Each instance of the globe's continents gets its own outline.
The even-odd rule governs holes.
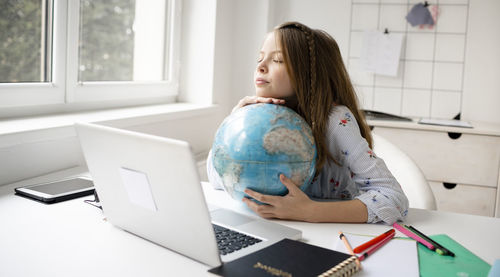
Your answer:
[[[232,113],[222,123],[216,133],[212,149],[212,161],[215,169],[221,178],[225,189],[234,199],[240,200],[245,196],[244,189],[248,188],[261,193],[276,195],[283,195],[287,193],[287,188],[280,182],[279,175],[283,174],[292,180],[300,189],[305,190],[310,183],[314,175],[317,152],[313,135],[309,126],[302,117],[289,108],[278,105],[261,103],[245,106]]]

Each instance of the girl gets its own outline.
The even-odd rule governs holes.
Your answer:
[[[408,209],[408,201],[401,188],[384,163],[372,150],[372,139],[370,131],[358,106],[354,89],[342,60],[338,46],[334,39],[324,31],[311,29],[297,22],[289,22],[277,27],[274,31],[268,34],[261,49],[255,74],[256,96],[248,96],[239,101],[233,111],[246,105],[257,103],[283,104],[293,109],[306,120],[311,127],[315,138],[318,154],[315,177],[305,193],[284,175],[279,176],[281,181],[289,191],[286,196],[273,196],[263,194],[246,189],[244,193],[265,204],[260,204],[246,198],[242,199],[253,211],[265,218],[275,218],[316,222],[384,222],[389,225],[405,217]],[[221,179],[213,167],[210,154],[207,161],[209,179],[212,184],[221,185]],[[317,201],[322,199],[345,200],[343,201]]]

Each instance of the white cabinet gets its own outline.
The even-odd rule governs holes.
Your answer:
[[[499,173],[500,167],[500,125],[472,122],[474,128],[470,129],[451,127],[424,125],[413,122],[402,122],[370,120],[368,125],[373,126],[373,132],[387,139],[409,155],[418,165],[422,170],[432,189],[436,199],[438,210],[500,217],[500,195],[499,191],[500,179]]]
[[[495,205],[497,188],[486,187],[474,185],[454,184],[430,181],[429,183],[436,199],[437,208],[438,210],[472,214],[477,215],[494,216],[495,212]]]

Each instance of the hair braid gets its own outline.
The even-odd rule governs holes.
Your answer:
[[[303,70],[306,75],[302,88],[303,93],[297,93],[298,101],[297,111],[306,121],[311,127],[318,151],[318,160],[316,166],[316,174],[318,174],[326,159],[331,156],[327,150],[324,154],[326,148],[324,139],[325,133],[325,124],[328,113],[323,113],[323,109],[319,108],[329,101],[325,99],[317,92],[318,84],[317,54],[316,36],[315,31],[304,25],[297,22],[291,22],[280,26],[277,29],[295,29],[304,35],[303,36],[305,45],[301,45],[302,49],[307,50],[305,57],[304,61],[307,61],[308,70]],[[314,95],[317,95],[321,97],[315,97]]]
[[[315,34],[313,30],[302,24],[295,24],[305,35],[307,40],[309,56],[309,96],[301,99],[305,101],[303,108],[303,116],[310,125],[314,136],[319,153],[324,152],[326,147],[324,139],[325,133],[325,124],[326,120],[320,119],[328,117],[328,114],[323,114],[322,109],[317,108],[325,104],[327,100],[322,97],[312,97],[312,95],[316,95],[323,96],[317,92],[317,68]],[[328,157],[332,156],[328,153],[318,155],[318,161],[316,167],[316,174],[318,174]]]
[[[297,24],[293,24],[298,28],[305,34],[308,45],[309,51],[309,69],[310,79],[309,77],[310,85],[310,93],[313,94],[316,92],[317,75],[316,68],[316,51],[315,47],[314,33],[311,29],[304,25],[295,23]],[[315,104],[311,97],[308,97],[309,100],[307,104],[308,111],[314,111]],[[307,118],[310,123],[312,128],[316,128],[314,118],[312,115],[311,118]]]

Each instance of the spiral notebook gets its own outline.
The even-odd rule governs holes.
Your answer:
[[[288,239],[284,239],[261,250],[209,270],[209,272],[222,276],[291,276],[295,277],[306,276],[320,276],[324,277],[331,276],[351,276],[359,270],[355,262],[356,257],[340,252],[312,245],[302,242]]]

